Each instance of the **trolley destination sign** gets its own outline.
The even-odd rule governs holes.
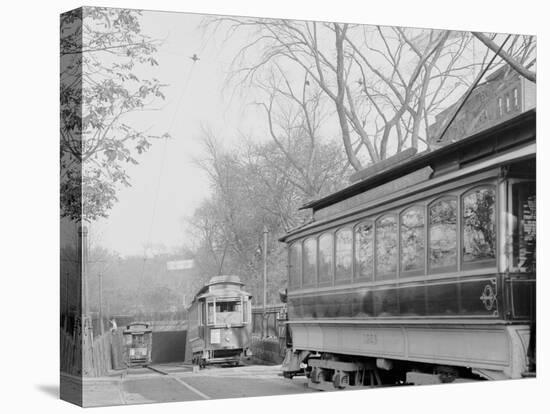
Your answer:
[[[166,264],[166,269],[169,271],[184,270],[188,270],[193,268],[194,266],[194,260],[190,259],[186,259],[188,260],[178,260],[168,261]]]

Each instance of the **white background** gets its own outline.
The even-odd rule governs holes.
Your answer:
[[[61,0],[55,2],[6,0],[2,6],[0,65],[0,169],[1,184],[0,219],[1,248],[0,252],[1,302],[0,327],[0,401],[2,412],[72,412],[78,409],[55,398],[58,379],[58,268],[59,264],[58,197],[58,13],[83,5],[77,1]],[[547,91],[549,20],[543,1],[410,1],[405,0],[363,1],[340,0],[324,3],[317,1],[280,0],[265,2],[258,0],[189,0],[185,1],[153,0],[112,1],[93,1],[85,5],[95,5],[222,14],[232,14],[455,29],[529,33],[538,35],[538,138],[539,182],[538,343],[538,379],[448,386],[414,387],[280,397],[271,397],[123,407],[115,408],[121,412],[136,413],[146,412],[177,413],[200,410],[208,412],[251,412],[255,410],[268,413],[305,412],[428,412],[449,413],[545,411],[549,393],[547,345],[548,341],[548,307],[542,300],[548,293],[546,253],[548,228],[545,213],[547,194],[542,191],[548,177],[548,146],[546,137],[548,113],[543,91]],[[106,412],[112,408],[101,408],[93,412]]]

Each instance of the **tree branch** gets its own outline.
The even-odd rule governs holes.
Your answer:
[[[513,57],[503,50],[500,50],[500,46],[498,45],[484,34],[479,32],[472,32],[472,34],[486,46],[494,52],[499,54],[499,56],[513,68],[517,72],[522,76],[534,83],[536,83],[536,73],[531,71],[527,69],[517,61]]]

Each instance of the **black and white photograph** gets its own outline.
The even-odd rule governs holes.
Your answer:
[[[536,36],[495,33],[92,7],[83,7],[60,15],[61,193],[61,397],[85,406],[94,406],[257,396],[395,386],[528,378],[536,376]]]
[[[24,245],[28,253],[18,267],[30,266],[32,277],[49,278],[50,293],[42,292],[58,319],[48,321],[42,304],[29,319],[12,306],[12,320],[32,338],[22,360],[39,368],[47,356],[39,342],[57,347],[58,384],[34,386],[36,391],[66,407],[143,406],[164,402],[181,411],[324,411],[324,402],[333,401],[329,411],[361,409],[392,411],[407,410],[426,412],[472,401],[469,411],[492,410],[493,403],[530,406],[519,390],[537,384],[543,376],[540,339],[546,324],[539,308],[544,294],[537,279],[537,238],[544,213],[537,215],[537,191],[542,198],[539,122],[537,103],[543,89],[537,84],[541,37],[536,26],[493,25],[490,18],[456,22],[416,19],[399,13],[368,17],[368,4],[345,5],[348,15],[317,14],[273,6],[264,13],[228,7],[147,6],[140,2],[94,2],[51,10],[48,20],[57,32],[57,78],[50,79],[56,90],[57,126],[42,130],[54,159],[56,217],[49,219],[60,240],[49,238],[55,257],[39,277],[40,256],[35,256],[44,223],[38,215],[12,244]],[[429,10],[435,16],[452,14],[457,2]],[[35,307],[32,299],[8,289],[26,306]],[[527,10],[518,3],[518,19],[528,18]],[[37,165],[33,188],[44,180]],[[32,208],[47,204],[36,193]],[[27,277],[26,286],[42,289]],[[353,18],[353,6],[364,11]],[[416,403],[405,403],[415,393]]]

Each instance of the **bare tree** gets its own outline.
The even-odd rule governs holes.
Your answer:
[[[483,63],[464,56],[471,44],[472,36],[466,33],[420,29],[408,29],[331,23],[239,18],[223,18],[209,21],[218,30],[225,29],[229,36],[239,30],[248,30],[250,40],[239,52],[233,62],[232,81],[256,87],[275,65],[282,72],[290,73],[298,66],[308,82],[315,83],[333,105],[338,121],[341,139],[350,165],[357,171],[366,163],[376,162],[408,146],[418,147],[420,142],[427,146],[427,126],[431,117],[445,106],[447,101],[466,88],[475,68]]]
[[[494,41],[496,35],[489,36],[483,33],[477,32],[472,32],[473,35],[489,49],[496,53],[509,65],[522,76],[536,84],[536,72],[529,69],[536,64],[536,57],[533,57],[536,51],[536,38],[533,36],[519,35],[515,35],[513,40],[510,45],[506,50],[501,49],[499,44]]]
[[[345,162],[345,155],[340,146],[332,142],[325,143],[315,132],[319,121],[320,113],[314,96],[302,101],[294,91],[290,92],[279,85],[280,89],[286,95],[275,93],[274,100],[267,103],[257,102],[270,120],[271,140],[260,142],[244,138],[239,149],[225,149],[220,140],[207,128],[203,132],[204,157],[197,163],[208,175],[212,188],[212,196],[203,202],[189,221],[194,233],[195,244],[194,248],[198,266],[210,274],[231,273],[239,274],[252,290],[260,292],[261,284],[262,248],[262,233],[265,225],[269,230],[269,264],[273,291],[269,296],[276,296],[276,290],[284,285],[285,275],[285,250],[276,240],[282,234],[309,219],[309,213],[298,211],[299,207],[307,200],[329,191],[334,185],[341,185]],[[274,93],[267,84],[265,90]]]
[[[272,162],[271,154],[265,157],[265,162],[269,163],[276,169],[306,198],[314,198],[319,196],[322,192],[334,189],[332,184],[344,176],[350,165],[341,156],[341,152],[335,148],[330,147],[331,153],[326,155],[328,138],[323,135],[322,123],[329,115],[323,104],[322,90],[308,79],[308,74],[304,73],[302,79],[293,83],[287,74],[279,65],[275,64],[274,69],[265,82],[259,81],[257,85],[265,94],[265,99],[255,103],[262,108],[265,113],[270,138],[275,145],[275,151],[280,153],[280,157],[276,157],[277,163]],[[264,155],[260,149],[259,156]]]

